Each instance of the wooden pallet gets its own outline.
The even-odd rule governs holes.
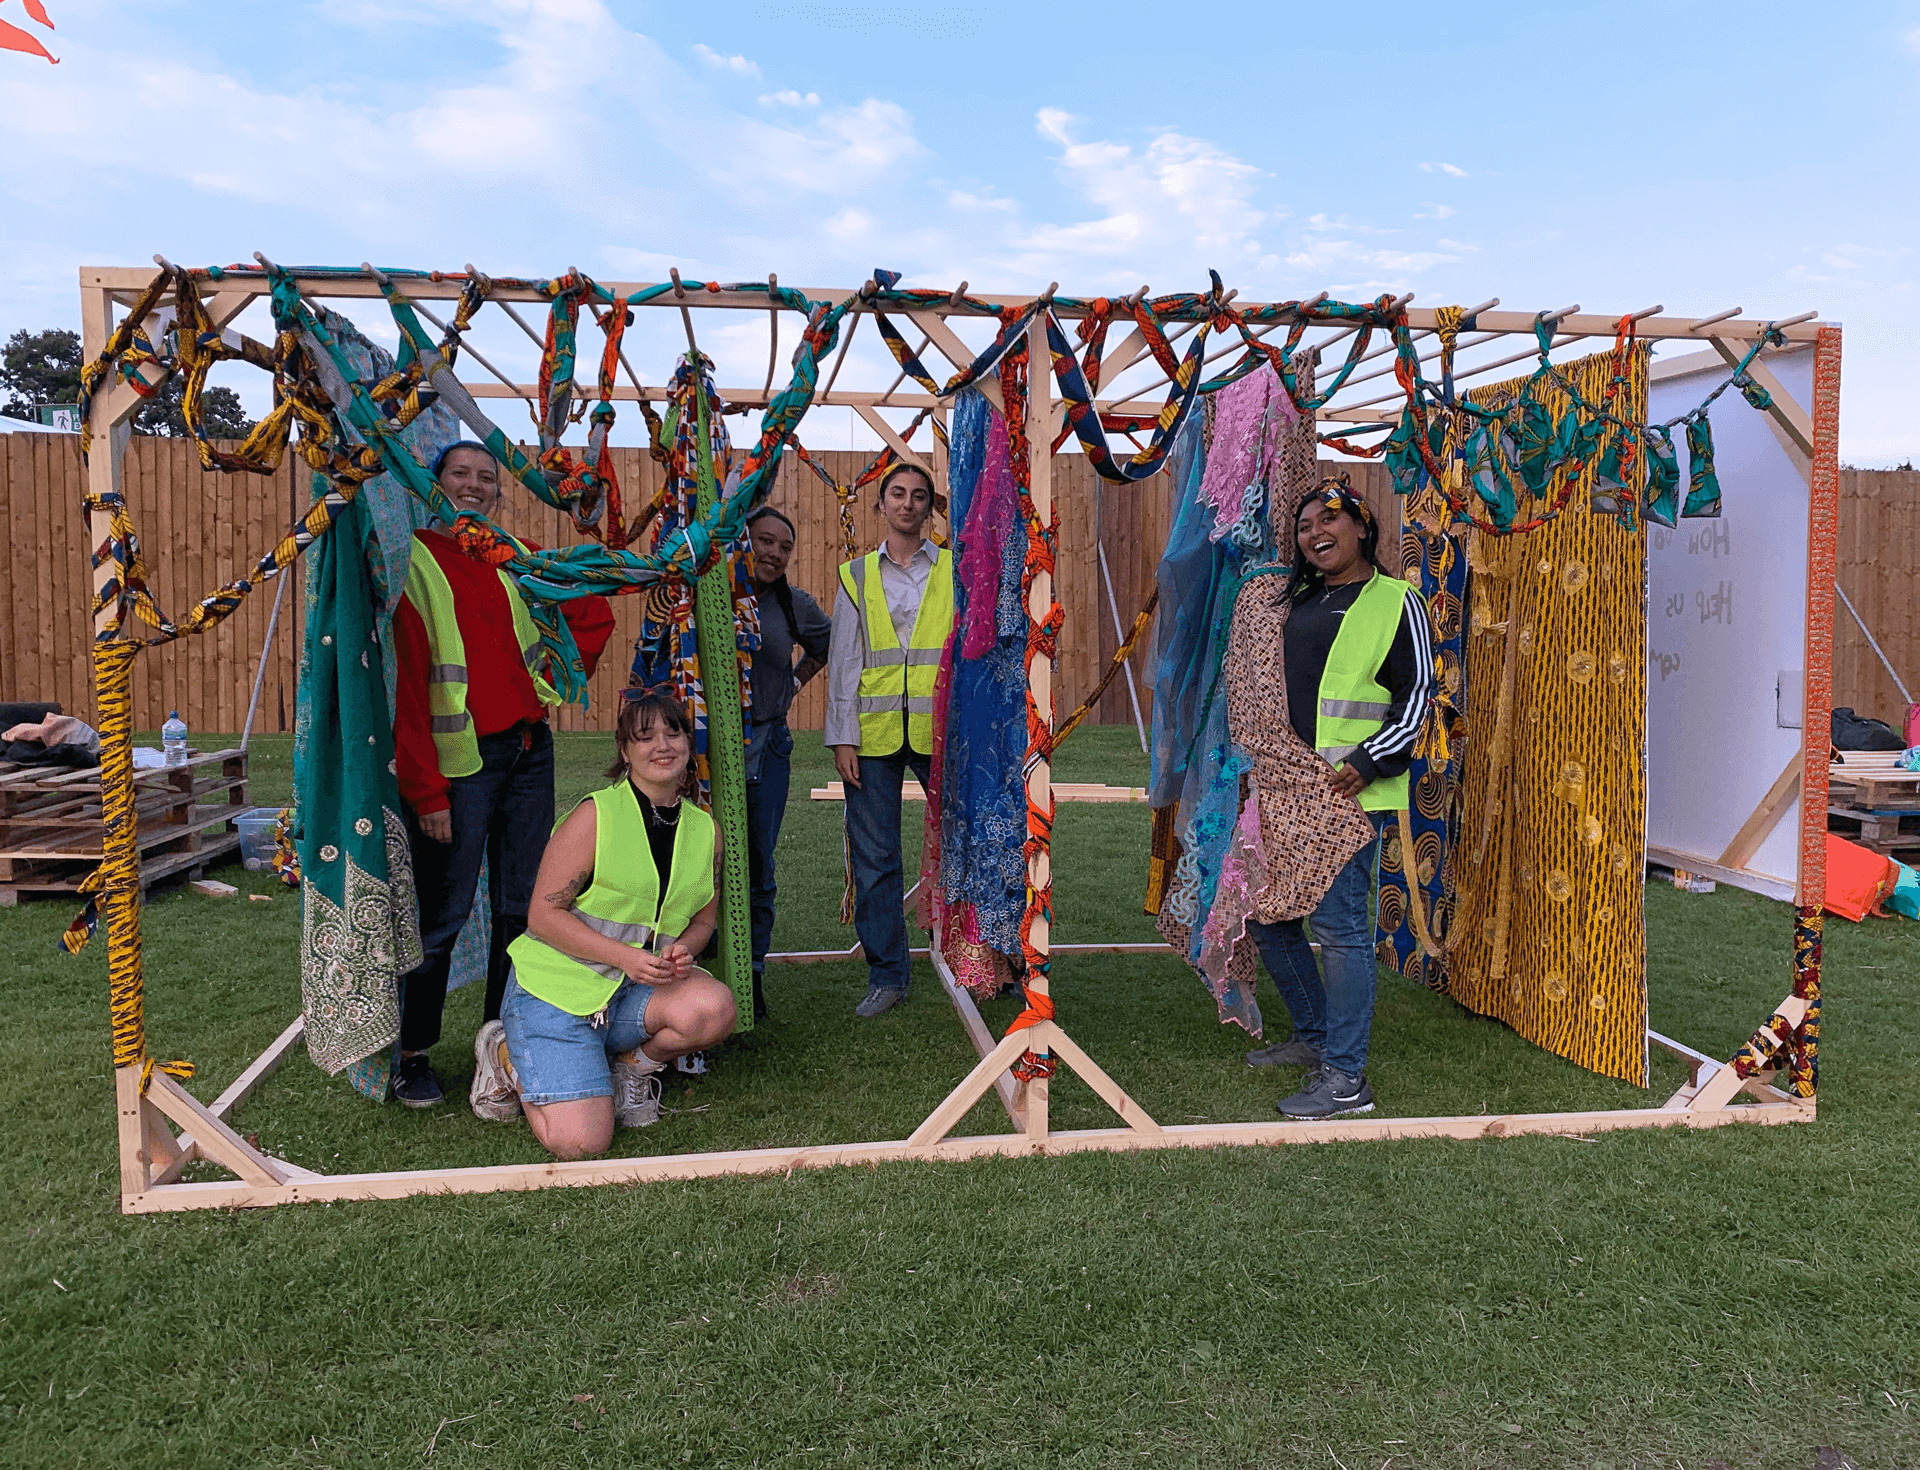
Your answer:
[[[1903,752],[1844,752],[1841,760],[1829,766],[1829,786],[1835,805],[1873,813],[1897,811],[1920,812],[1920,772],[1904,770],[1898,764]]]
[[[99,769],[54,769],[0,762],[0,907],[12,907],[23,894],[73,894],[102,859],[103,841]],[[240,848],[240,837],[231,820],[248,807],[246,753],[234,749],[191,756],[186,765],[137,770],[134,774],[143,888],[174,877],[201,879],[212,864]]]

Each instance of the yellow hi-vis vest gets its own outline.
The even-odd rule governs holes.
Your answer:
[[[1391,692],[1376,681],[1403,620],[1405,597],[1415,594],[1408,583],[1376,572],[1343,617],[1320,681],[1315,743],[1318,753],[1335,766],[1383,726],[1391,705]],[[1409,778],[1404,771],[1398,776],[1377,778],[1362,789],[1357,798],[1363,810],[1398,811],[1408,806]]]
[[[880,582],[880,550],[838,568],[843,591],[861,611],[866,637],[856,704],[861,732],[860,756],[877,757],[895,754],[905,742],[915,754],[931,754],[933,700],[939,661],[954,621],[951,553],[941,549],[928,575],[908,648],[901,648]]]
[[[714,898],[715,825],[711,816],[686,798],[679,803],[670,876],[663,896],[639,799],[628,778],[590,794],[596,825],[592,884],[576,899],[573,914],[597,932],[642,950],[655,932],[676,940]],[[522,934],[508,946],[516,978],[525,991],[572,1015],[592,1016],[609,1003],[626,976],[617,966],[574,959],[531,934]]]
[[[467,708],[467,674],[466,655],[451,586],[430,550],[415,536],[405,591],[426,626],[430,653],[428,688],[431,729],[441,773],[450,778],[473,774],[481,768],[479,746]],[[541,640],[515,582],[504,570],[498,570],[511,609],[514,637],[541,703],[555,706],[564,702],[540,672],[543,655]]]

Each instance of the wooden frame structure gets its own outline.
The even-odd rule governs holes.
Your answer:
[[[302,1038],[298,1019],[210,1106],[153,1063],[116,1066],[122,1211],[135,1213],[784,1172],[839,1164],[1421,1137],[1476,1138],[1812,1121],[1815,1101],[1771,1086],[1775,1053],[1809,1016],[1809,1000],[1796,989],[1732,1064],[1649,1032],[1650,1041],[1686,1061],[1690,1081],[1659,1107],[1588,1112],[1161,1126],[1050,1018],[995,1042],[937,950],[931,955],[981,1060],[907,1140],[718,1153],[352,1175],[320,1175],[264,1155],[235,1133],[226,1119]],[[1669,318],[1657,307],[1632,314],[1640,339],[1695,342],[1737,364],[1765,328],[1816,348],[1816,401],[1799,405],[1757,357],[1748,370],[1773,395],[1769,422],[1809,484],[1809,578],[1798,904],[1816,916],[1823,899],[1835,524],[1838,499],[1838,327],[1814,322],[1813,313],[1763,326],[1733,310],[1702,318]],[[94,444],[88,468],[97,673],[107,665],[125,595],[107,553],[131,416],[143,397],[117,374],[93,396],[89,418]],[[1453,374],[1456,383],[1535,358],[1542,326],[1555,349],[1613,336],[1622,318],[1567,309],[1534,314],[1499,310],[1495,300],[1467,311]],[[813,403],[851,407],[899,455],[927,465],[944,489],[945,454],[918,451],[883,410],[943,411],[939,398],[898,378],[882,392],[836,386],[865,302],[860,292],[807,290],[813,300],[859,297],[840,354]],[[778,359],[779,315],[765,288],[681,285],[676,271],[672,291],[643,304],[678,310],[693,342],[695,313],[767,312],[773,337],[765,386],[721,389],[733,408],[767,404]],[[1016,1083],[1008,1068],[1027,1051],[1049,1053],[1081,1075],[1125,1126],[1063,1133],[1049,1128],[1046,1076]],[[1092,388],[1101,412],[1155,415],[1167,376],[1137,328],[1108,352]],[[1349,427],[1394,423],[1403,392],[1389,382],[1391,344],[1361,355],[1318,419]],[[80,273],[86,359],[99,360],[116,319],[152,282],[147,269],[83,268]],[[976,357],[954,320],[995,321],[960,308],[965,282],[947,304],[893,314],[911,321],[957,371]],[[264,271],[206,272],[205,305],[217,329],[225,329],[269,291]],[[1065,414],[1048,374],[1036,368],[1025,409],[1029,445],[1052,444]],[[372,271],[360,278],[338,272],[289,272],[319,299],[380,297]],[[975,1103],[996,1088],[1016,1131],[961,1139],[948,1136]],[[1054,302],[1051,287],[1027,329],[1036,364],[1047,362],[1046,317],[1086,315],[1084,307]],[[459,296],[465,276],[406,277],[404,294],[418,305]],[[547,300],[530,282],[499,283],[489,299],[539,342],[511,305]],[[468,354],[498,381],[463,384],[474,398],[535,397],[470,349]],[[1361,329],[1350,322],[1312,320],[1302,344],[1326,354]],[[1438,355],[1441,315],[1394,300],[1415,338]],[[1043,521],[1051,515],[1050,455],[1039,451],[1030,460],[1032,502]],[[1052,726],[1052,669],[1037,657],[1028,666],[1030,692]],[[137,989],[138,900],[108,915],[110,947],[131,928]],[[1040,954],[1162,949],[1158,946],[1052,946],[1040,920],[1032,938]],[[1027,771],[1030,798],[1051,810],[1050,764],[1037,759]],[[233,1173],[233,1181],[179,1183],[184,1167],[201,1158]],[[664,399],[667,389],[642,383],[629,365],[616,399]],[[1255,336],[1292,326],[1327,297],[1281,309]],[[1044,573],[1033,580],[1030,613],[1042,618],[1053,597]],[[974,297],[971,301],[1024,310],[1034,296]],[[1044,852],[1028,870],[1035,886],[1050,880]],[[997,401],[998,380],[984,379],[980,388]],[[118,849],[109,822],[108,862]],[[1044,999],[1045,977],[1028,982]],[[789,955],[799,962],[840,956]]]

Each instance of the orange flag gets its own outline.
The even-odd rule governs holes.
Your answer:
[[[58,64],[58,59],[52,56],[34,36],[22,29],[0,19],[0,49],[20,52],[41,57],[53,64]],[[30,18],[50,29],[55,28],[41,0],[22,0]]]

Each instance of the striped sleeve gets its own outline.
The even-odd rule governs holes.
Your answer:
[[[1374,768],[1369,778],[1398,776],[1411,764],[1413,748],[1434,692],[1433,636],[1423,599],[1415,588],[1405,597],[1402,623],[1377,678],[1389,690],[1390,708],[1381,729],[1362,743],[1358,749]]]

